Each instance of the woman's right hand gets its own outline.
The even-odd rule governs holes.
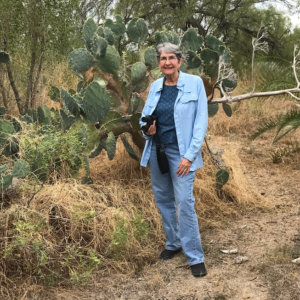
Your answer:
[[[156,122],[155,120],[151,126],[150,126],[148,130],[145,134],[151,136],[149,135],[154,135],[156,132]]]

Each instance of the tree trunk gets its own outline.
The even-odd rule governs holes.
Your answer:
[[[40,80],[42,68],[43,62],[43,52],[40,57],[39,64],[35,80],[33,88],[33,90],[30,105],[31,108],[34,108],[35,104],[36,97],[38,85]]]
[[[5,90],[4,81],[5,75],[2,71],[2,67],[0,65],[0,87],[3,103],[6,109],[6,111],[8,110],[7,99],[6,93]]]
[[[15,83],[13,76],[12,70],[11,67],[10,62],[6,64],[7,72],[11,87],[12,87],[15,97],[16,101],[19,111],[20,114],[25,114],[25,113],[22,106],[21,101],[18,90]],[[7,39],[5,34],[3,38],[4,46],[4,51],[7,52],[8,50]]]
[[[29,105],[30,104],[33,92],[33,76],[35,67],[36,59],[36,46],[38,38],[38,36],[36,32],[33,35],[32,39],[31,58],[31,62],[30,69],[28,77],[27,87],[25,104],[23,109],[25,113],[28,111]]]

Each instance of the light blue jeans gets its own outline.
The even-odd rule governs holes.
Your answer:
[[[195,177],[195,172],[190,172],[182,177],[178,177],[176,173],[181,160],[177,144],[168,144],[164,146],[170,169],[168,173],[162,175],[159,169],[156,153],[156,144],[153,142],[149,161],[149,165],[154,196],[157,205],[162,215],[162,220],[166,238],[166,242],[165,249],[170,250],[176,250],[182,247],[189,265],[192,265],[204,262],[204,255],[202,247],[197,217],[194,207],[195,199],[193,195],[193,184]],[[179,225],[177,221],[177,214],[178,212]]]

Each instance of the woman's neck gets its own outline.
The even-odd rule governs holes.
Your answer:
[[[179,77],[179,72],[174,73],[176,74],[166,75],[165,78],[165,82],[163,82],[167,85],[176,85]]]

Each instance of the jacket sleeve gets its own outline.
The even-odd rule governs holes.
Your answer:
[[[189,147],[187,151],[183,157],[187,159],[193,163],[201,149],[202,144],[205,137],[208,124],[208,117],[207,98],[204,85],[200,77],[199,79],[197,90],[198,94],[198,98],[197,109],[194,124],[192,135],[192,139]]]
[[[141,121],[141,118],[147,115],[147,103],[151,101],[152,94],[153,88],[153,86],[151,85],[148,95],[147,99],[142,112],[141,117],[139,121],[140,126],[141,128],[144,124],[145,123]],[[147,140],[151,138],[152,138],[152,136],[146,135],[143,131],[142,129],[141,133],[142,132],[143,137]]]

